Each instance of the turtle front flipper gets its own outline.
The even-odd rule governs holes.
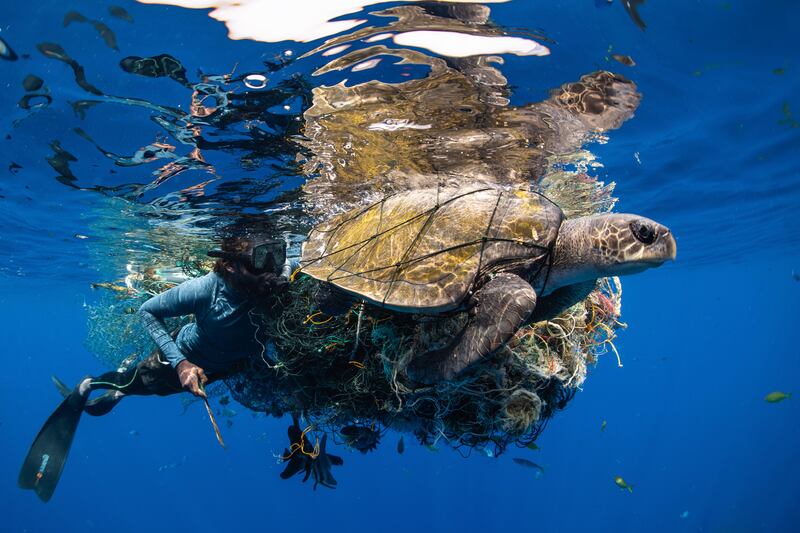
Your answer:
[[[470,365],[491,354],[508,342],[517,330],[528,321],[536,305],[536,293],[529,283],[518,276],[508,273],[501,273],[488,282],[475,293],[473,298],[476,302],[475,313],[465,329],[448,345],[441,349],[426,352],[412,360],[407,369],[407,373],[410,379],[419,383],[430,384],[443,380],[449,380],[455,378]]]
[[[547,320],[551,320],[556,317],[575,304],[586,299],[595,288],[598,281],[593,279],[588,281],[565,286],[557,289],[550,294],[539,299],[534,313],[531,318],[532,323]]]

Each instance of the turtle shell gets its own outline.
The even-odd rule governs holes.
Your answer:
[[[320,280],[326,281],[375,305],[406,312],[441,312],[459,308],[475,285],[486,273],[536,267],[543,262],[556,238],[563,218],[561,210],[542,195],[526,191],[511,191],[492,188],[456,189],[424,189],[392,195],[368,207],[341,214],[312,230],[303,246],[301,265],[302,272]]]

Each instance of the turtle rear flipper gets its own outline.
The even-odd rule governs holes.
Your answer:
[[[529,283],[514,274],[502,273],[488,282],[475,293],[474,298],[477,302],[475,315],[468,325],[454,341],[444,348],[427,352],[414,359],[407,368],[408,377],[415,382],[430,384],[443,380],[453,379],[472,364],[493,353],[507,342],[521,326],[527,323],[536,305],[536,293]]]
[[[635,84],[623,76],[606,71],[597,71],[581,77],[578,82],[564,84],[553,92],[550,99],[544,102],[567,110],[590,131],[602,132],[619,128],[622,123],[632,117],[640,102],[641,96]],[[576,135],[579,129],[571,128],[574,139],[584,138]]]
[[[331,283],[323,282],[319,284],[314,295],[314,306],[328,316],[342,316],[351,308],[354,302],[353,297],[343,291],[336,289]]]

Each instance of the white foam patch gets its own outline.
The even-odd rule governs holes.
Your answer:
[[[288,2],[284,0],[137,0],[144,4],[161,4],[196,9],[212,9],[208,16],[225,24],[229,32],[228,36],[232,39],[249,39],[262,42],[277,42],[287,40],[302,42],[308,42],[342,32],[348,31],[365,22],[363,19],[353,19],[330,22],[333,19],[361,11],[364,7],[381,3],[386,0],[292,0]],[[441,0],[450,3],[473,3],[475,0]],[[483,0],[483,3],[503,3],[510,0]]]
[[[419,124],[412,122],[407,119],[400,119],[388,118],[383,121],[371,124],[366,128],[370,131],[395,131],[412,129],[410,130],[426,130],[432,127],[430,124]]]
[[[377,34],[363,40],[363,41],[367,43],[371,43],[387,39],[393,36],[393,34],[391,33],[380,33],[382,34]]]
[[[352,67],[351,71],[356,72],[370,69],[376,67],[380,62],[382,58],[375,58],[359,63]]]
[[[425,48],[437,54],[452,57],[465,57],[477,55],[504,54],[512,54],[520,56],[547,56],[550,52],[548,48],[532,40],[518,37],[500,36],[486,36],[469,34],[457,32],[424,30],[407,32],[398,34],[392,38],[397,45]]]
[[[338,46],[329,49],[322,53],[323,56],[329,56],[337,54],[349,48],[352,45],[346,44]]]

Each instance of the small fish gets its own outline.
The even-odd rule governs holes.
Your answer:
[[[785,118],[787,119],[791,119],[792,117],[792,113],[790,108],[790,104],[788,101],[784,101],[782,105],[782,112]]]
[[[632,486],[626,483],[624,479],[620,476],[616,476],[614,479],[614,482],[620,489],[630,491],[628,492],[633,493]]]
[[[775,391],[770,393],[764,398],[766,402],[773,403],[777,403],[787,399],[790,399],[791,395],[780,391]]]
[[[615,60],[624,65],[631,67],[635,66],[636,64],[632,57],[628,55],[614,54],[611,57]]]
[[[22,166],[12,161],[9,165],[8,168],[9,172],[16,175],[17,174],[19,170],[23,168]]]
[[[129,435],[135,437],[140,435],[140,433],[136,430],[134,429],[129,431]]]
[[[226,425],[229,429],[230,428],[233,426],[233,421],[231,419],[227,419],[226,421]]]
[[[777,122],[780,125],[787,125],[793,128],[797,128],[800,123],[793,118],[791,109],[790,108],[790,103],[787,101],[785,101],[782,106],[782,112],[785,118]]]
[[[74,238],[76,238],[82,240],[88,239],[88,236],[76,233],[75,235],[74,233]]]
[[[679,515],[680,517],[680,518],[684,519],[688,518],[689,514],[689,511],[687,510],[683,512]]]
[[[135,307],[128,307],[124,309],[124,313],[129,315],[136,314],[137,312],[137,308]]]
[[[101,289],[99,288],[110,290],[115,292],[124,293],[129,293],[129,289],[127,287],[116,285],[110,282],[103,282],[99,283],[94,283],[90,284],[92,289]]]
[[[430,451],[433,452],[439,452],[439,449],[437,448],[432,444],[428,444],[424,446]]]
[[[799,274],[793,270],[792,273],[792,279],[797,282],[800,282],[800,274]]]
[[[613,2],[613,0],[595,0],[594,5],[595,3],[595,7],[600,8],[610,6]]]
[[[42,88],[44,82],[41,78],[37,76],[32,74],[28,74],[22,81],[22,85],[25,90],[29,92],[36,91]]]
[[[545,470],[541,466],[527,459],[521,458],[512,458],[513,462],[519,465],[524,467],[529,468],[536,470],[539,474],[543,474]]]
[[[403,436],[401,436],[397,444],[397,453],[399,454],[403,454],[405,450],[404,440]]]
[[[10,61],[16,61],[18,58],[17,54],[11,48],[1,37],[0,39],[0,58]]]
[[[785,74],[785,69],[783,68],[776,68],[772,70],[773,74],[777,75],[781,75]]]
[[[229,404],[230,402],[230,397],[226,395],[219,400],[220,404],[224,406]]]
[[[602,432],[604,432],[607,426],[607,421],[603,419],[600,430]]]
[[[237,413],[235,410],[225,407],[227,408],[223,408],[221,412],[222,416],[228,417],[229,418],[233,417],[237,415]]]
[[[133,18],[123,7],[117,6],[110,6],[108,9],[109,13],[114,17],[125,21],[131,23],[135,22]]]
[[[540,450],[540,448],[535,442],[531,442],[525,446],[527,447],[525,448],[536,451]]]

